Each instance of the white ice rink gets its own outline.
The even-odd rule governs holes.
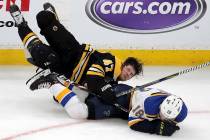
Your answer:
[[[208,140],[210,136],[210,67],[199,70],[174,78],[153,86],[151,87],[157,87],[165,90],[182,97],[185,101],[189,109],[189,113],[187,118],[184,122],[180,124],[181,129],[170,138],[133,131],[127,126],[127,122],[119,119],[99,120],[95,121],[77,120],[70,119],[61,106],[54,102],[48,90],[44,90],[32,92],[25,86],[25,82],[34,72],[35,68],[31,67],[0,66],[0,91],[1,89],[0,98],[0,140],[77,140],[162,140],[166,139],[183,140]],[[140,85],[163,77],[181,70],[187,67],[145,67],[144,72],[144,76],[132,79],[128,84],[135,85]]]

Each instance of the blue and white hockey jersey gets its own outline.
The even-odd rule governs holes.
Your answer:
[[[143,90],[142,91],[138,90],[134,92],[131,96],[130,106],[129,119],[128,125],[131,127],[131,126],[136,124],[141,125],[142,122],[146,121],[144,120],[150,121],[157,120],[155,119],[160,119],[159,113],[160,111],[159,106],[160,108],[160,105],[167,96],[171,95],[171,94],[161,90],[152,88],[147,88]],[[179,122],[183,121],[186,118],[187,114],[187,108],[184,102],[182,108],[182,109],[179,115],[176,117],[174,121],[178,123]]]

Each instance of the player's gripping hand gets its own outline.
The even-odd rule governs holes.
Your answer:
[[[156,134],[166,136],[170,136],[176,131],[180,129],[179,126],[177,126],[174,122],[164,121],[160,121],[157,126],[156,129]]]
[[[116,102],[116,98],[115,93],[111,85],[109,84],[104,85],[102,88],[101,86],[101,91],[99,95],[101,96],[102,100],[103,100],[108,103],[111,104],[117,103]]]

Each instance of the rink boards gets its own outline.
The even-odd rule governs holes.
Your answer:
[[[94,48],[99,50],[104,49],[111,52],[119,57],[119,58],[124,59],[129,56],[133,56],[142,60],[145,65],[193,65],[202,63],[210,60],[210,40],[209,33],[210,11],[208,9],[210,1],[204,0],[188,0],[193,6],[188,10],[195,14],[193,15],[185,13],[186,8],[179,7],[183,13],[178,15],[170,13],[158,15],[149,13],[135,15],[122,13],[114,14],[109,14],[95,15],[91,12],[95,10],[95,14],[100,13],[99,9],[100,4],[94,4],[95,0],[86,0],[88,1],[80,0],[76,1],[56,0],[49,0],[56,8],[60,21],[65,27],[69,31],[71,32],[80,44],[85,43],[91,44]],[[39,11],[43,10],[44,1],[40,0],[33,1],[31,0],[23,0],[19,1],[15,0],[5,0],[0,3],[0,30],[1,34],[0,45],[0,65],[29,64],[25,61],[23,50],[21,50],[22,44],[18,34],[17,29],[9,13],[9,9],[10,1],[12,1],[19,5],[22,12],[30,27],[45,44],[46,42],[44,38],[40,33],[40,30],[36,23],[36,16]],[[120,26],[129,28],[128,30],[119,30],[123,28],[114,28],[117,26],[110,26],[115,23],[115,19],[118,19],[119,15]],[[163,2],[162,0],[157,0],[161,5],[164,4],[170,9],[171,4],[177,1],[170,2],[167,0]],[[127,25],[126,23],[136,23],[143,26],[133,31],[133,27]],[[179,23],[173,23],[172,25],[165,27],[165,21],[180,21]],[[182,23],[177,17],[183,17]],[[122,23],[120,19],[121,15],[124,18]],[[121,1],[121,5],[125,4],[125,1]],[[134,1],[132,0],[128,0],[127,3]],[[116,8],[115,10],[122,9],[124,8]],[[106,3],[106,1],[102,1],[100,3]],[[99,21],[97,17],[102,17]],[[119,25],[117,20],[115,25]],[[157,27],[154,25],[159,25],[162,27]],[[107,8],[112,8],[108,6],[104,6]],[[128,10],[127,12],[132,12],[132,10]],[[112,0],[113,3],[118,1]],[[160,16],[159,20],[155,19]],[[147,2],[151,3],[154,1],[149,1]],[[89,9],[95,7],[97,9]],[[167,20],[168,16],[171,20]],[[196,6],[194,2],[197,2]],[[152,30],[151,28],[155,26]]]
[[[132,56],[137,58],[141,60],[146,65],[192,65],[199,64],[204,62],[208,62],[210,59],[210,50],[134,50],[126,49],[120,50],[114,49],[116,50],[101,50],[100,48],[100,51],[105,51],[110,52],[123,60],[124,59],[129,56]],[[21,49],[0,49],[0,65],[28,65],[28,64],[25,59],[23,50]]]

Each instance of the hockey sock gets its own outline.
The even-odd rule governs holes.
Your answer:
[[[60,84],[55,84],[50,87],[50,92],[53,93],[53,94],[55,98],[65,109],[71,118],[82,119],[87,118],[88,114],[87,105],[83,103],[79,100],[77,96],[74,92]]]

